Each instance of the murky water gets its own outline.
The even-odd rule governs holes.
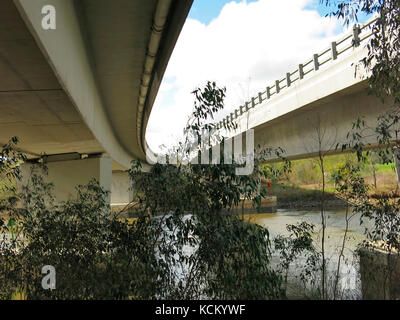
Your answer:
[[[278,234],[287,235],[290,233],[285,229],[288,224],[295,224],[304,221],[312,223],[316,226],[315,230],[317,234],[321,233],[322,226],[321,221],[321,215],[320,211],[284,209],[278,209],[278,213],[262,214],[253,214],[245,215],[245,219],[249,219],[253,222],[265,227],[269,230],[271,239]],[[325,211],[326,225],[326,242],[328,246],[327,251],[333,253],[336,247],[341,245],[346,227],[346,218],[344,209],[338,210],[329,210]],[[356,247],[358,243],[365,239],[363,235],[365,226],[360,226],[360,217],[358,214],[354,215],[350,212],[348,216],[351,217],[349,224],[347,236],[346,247],[347,254],[351,253]],[[316,234],[315,241],[317,244],[319,236]]]
[[[295,224],[304,221],[314,224],[316,228],[314,238],[314,244],[319,252],[321,249],[321,230],[322,228],[320,211],[314,210],[278,209],[278,213],[258,214],[246,214],[243,218],[267,228],[270,234],[270,240],[279,235],[288,235],[289,233],[285,227],[289,224]],[[364,230],[367,224],[360,225],[360,215],[356,214],[354,216],[351,212],[347,215],[352,218],[350,219],[347,233],[344,253],[346,262],[342,263],[342,268],[346,269],[346,265],[350,267],[350,272],[347,276],[352,284],[357,284],[351,288],[351,298],[361,298],[361,292],[357,258],[355,256],[355,250],[360,243],[365,239]],[[325,210],[326,224],[326,232],[325,247],[326,257],[329,262],[327,269],[332,274],[336,271],[338,258],[341,248],[346,227],[346,212],[342,209],[337,210]],[[293,264],[289,276],[289,281],[296,281],[298,278],[298,267],[305,263],[305,260],[300,257],[294,266]],[[277,266],[280,262],[278,254],[273,253],[272,266]],[[193,252],[194,248],[186,246],[184,249],[186,254]],[[7,237],[10,242],[11,239],[11,233]],[[182,267],[178,267],[183,276]]]
[[[244,215],[246,219],[265,227],[269,230],[271,240],[279,234],[284,235],[290,234],[285,227],[289,224],[295,224],[304,221],[315,224],[314,246],[320,251],[321,249],[321,238],[322,230],[321,215],[320,211],[306,210],[280,209],[277,213],[267,214],[254,214]],[[360,215],[351,213],[347,214],[350,218],[346,239],[344,252],[345,262],[341,262],[341,272],[348,272],[346,282],[352,291],[351,295],[356,298],[361,296],[358,267],[359,268],[355,250],[360,243],[365,239],[364,230],[367,224],[360,225]],[[325,211],[326,224],[325,239],[325,251],[328,262],[327,269],[331,275],[336,272],[337,264],[346,228],[346,212],[343,208],[339,210],[329,210]],[[298,266],[305,263],[305,259],[300,258],[290,274],[289,278],[295,279],[297,275]],[[273,258],[273,264],[279,263],[279,259],[276,253]]]

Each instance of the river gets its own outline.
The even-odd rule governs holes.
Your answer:
[[[284,235],[290,234],[286,229],[286,225],[291,224],[295,224],[304,221],[315,224],[315,234],[313,238],[317,250],[321,251],[321,236],[322,232],[321,214],[319,210],[308,210],[278,209],[277,213],[261,214],[251,214],[245,215],[245,218],[268,229],[270,234],[270,240],[279,234]],[[358,244],[365,240],[364,231],[366,224],[360,225],[360,214],[353,214],[350,211],[349,216],[352,216],[349,222],[349,226],[346,238],[344,254],[346,263],[341,263],[342,282],[340,284],[341,286],[343,282],[343,294],[345,298],[358,299],[361,297],[361,288],[359,274],[359,264],[356,255],[354,254]],[[346,217],[344,208],[339,210],[325,210],[326,223],[325,242],[325,254],[328,261],[328,274],[332,275],[336,271],[338,259],[344,236],[346,227]],[[293,265],[289,277],[293,283],[297,282],[299,266],[305,265],[305,258],[299,258],[295,267]],[[273,265],[279,264],[279,256],[275,252],[273,255]]]
[[[304,221],[314,224],[316,228],[313,239],[317,250],[321,251],[321,231],[322,227],[320,210],[313,210],[278,209],[277,213],[259,214],[247,214],[243,217],[253,223],[256,223],[268,229],[271,240],[278,235],[288,235],[289,233],[286,229],[287,224],[295,224]],[[350,286],[347,295],[343,298],[352,299],[361,299],[361,290],[359,274],[359,265],[354,253],[356,246],[365,239],[364,234],[364,225],[360,226],[360,217],[357,213],[350,220],[344,254],[347,260],[347,266],[351,267],[346,269],[346,264],[342,262],[342,272],[347,272],[347,283],[354,284]],[[336,271],[337,262],[346,227],[345,210],[340,209],[336,210],[326,210],[325,214],[327,226],[326,233],[325,249],[327,260],[329,261],[327,269],[331,275]],[[299,266],[305,263],[305,259],[299,258],[295,267],[292,264],[289,275],[289,281],[292,285],[292,289],[287,292],[290,298],[303,298],[302,293],[297,284]],[[279,263],[279,256],[275,251],[272,258],[272,264],[275,268]],[[190,254],[194,249],[185,245],[186,254]],[[9,241],[12,235],[8,235]]]

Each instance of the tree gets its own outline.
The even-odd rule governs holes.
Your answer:
[[[332,16],[343,18],[346,25],[351,22],[358,21],[358,14],[363,13],[369,15],[378,14],[377,20],[369,26],[374,34],[367,45],[368,51],[367,57],[363,58],[361,62],[371,73],[369,80],[370,87],[373,93],[382,98],[389,96],[393,97],[396,104],[400,104],[400,43],[399,39],[400,33],[400,0],[344,0],[340,1],[332,0],[320,0],[321,3],[325,3],[329,7],[335,6],[338,7],[329,14]]]
[[[374,34],[369,40],[367,45],[368,53],[359,63],[370,73],[369,81],[369,92],[379,97],[382,101],[387,100],[394,102],[392,110],[380,116],[376,128],[372,128],[373,133],[377,136],[377,142],[379,146],[379,156],[386,162],[393,149],[398,147],[399,136],[400,102],[400,0],[354,0],[342,1],[320,0],[327,5],[336,8],[329,15],[343,18],[346,24],[358,20],[359,13],[377,14],[377,19],[368,26]],[[366,228],[365,232],[369,241],[364,243],[362,247],[372,248],[377,245],[387,252],[387,264],[382,273],[391,280],[393,264],[390,259],[392,254],[398,250],[398,240],[399,236],[398,223],[398,201],[390,197],[384,197],[372,202],[360,189],[357,196],[359,200],[354,207],[354,211],[362,215],[361,224],[366,219],[372,222],[372,228]],[[343,145],[341,149],[353,148],[357,153],[359,160],[364,161],[369,152],[363,153],[365,146],[363,139],[366,134],[366,123],[361,119],[357,119],[348,135],[350,142]],[[384,284],[384,297],[395,298],[393,291],[388,295],[386,291],[386,278]],[[382,274],[381,269],[378,274]]]
[[[251,224],[237,217],[224,214],[226,210],[238,205],[241,199],[251,199],[258,207],[264,194],[257,194],[257,185],[258,175],[264,173],[255,165],[255,171],[249,175],[236,175],[236,169],[239,163],[225,164],[223,148],[220,152],[221,163],[212,165],[192,164],[189,160],[192,155],[201,157],[200,152],[211,148],[210,140],[199,139],[204,132],[208,133],[216,127],[211,121],[213,113],[223,108],[224,89],[218,89],[215,83],[208,82],[203,89],[196,89],[193,93],[196,98],[194,111],[185,129],[186,135],[178,147],[164,158],[168,160],[166,164],[155,164],[148,174],[140,171],[140,162],[135,164],[131,173],[136,201],[142,204],[139,213],[143,215],[148,212],[154,215],[160,215],[160,221],[164,221],[169,235],[170,250],[175,254],[167,256],[170,262],[180,266],[181,276],[177,274],[175,278],[177,284],[173,291],[172,298],[197,299],[205,297],[215,299],[269,299],[282,297],[281,277],[270,268],[270,242],[267,230],[257,225]],[[260,156],[274,152],[280,155],[280,150],[264,149]],[[194,249],[189,256],[182,251],[186,245]],[[170,161],[176,153],[181,157],[175,164]],[[194,142],[198,142],[197,153],[190,149]],[[233,123],[226,123],[227,128],[235,127]],[[225,140],[221,136],[220,143]]]
[[[327,224],[325,212],[326,183],[326,167],[325,158],[327,155],[328,151],[332,149],[336,142],[336,133],[334,137],[327,136],[326,131],[321,126],[321,122],[318,114],[316,125],[315,123],[315,135],[313,138],[316,147],[313,151],[318,152],[318,156],[315,160],[317,165],[320,170],[321,176],[321,182],[322,190],[320,200],[320,207],[321,223],[322,227],[321,232],[321,257],[322,261],[321,266],[321,293],[322,299],[327,299],[328,295],[327,288],[327,268],[328,260],[326,256],[326,252],[325,248],[326,244],[326,234]]]
[[[381,147],[387,147],[379,152],[381,157],[384,157],[392,147],[392,140],[398,140],[400,112],[400,15],[400,0],[344,0],[340,1],[326,0],[319,1],[332,8],[337,7],[328,15],[344,19],[345,24],[358,21],[358,14],[363,13],[370,15],[378,15],[376,20],[368,26],[375,35],[369,39],[367,45],[368,55],[359,62],[370,74],[368,80],[370,93],[375,95],[383,101],[388,99],[393,102],[393,110],[379,117],[377,127],[373,129],[377,135],[377,140]],[[365,123],[359,118],[352,129],[360,129],[365,127]],[[357,148],[360,150],[364,147],[359,136]]]
[[[339,165],[338,167],[332,175],[335,182],[337,192],[339,197],[346,201],[345,222],[345,232],[343,236],[342,244],[340,250],[337,265],[336,274],[334,278],[333,299],[337,299],[338,295],[338,284],[341,279],[340,274],[342,260],[345,258],[344,253],[351,219],[356,215],[356,211],[351,211],[350,206],[357,206],[364,202],[368,199],[367,195],[368,187],[365,185],[364,180],[360,175],[360,167],[359,163],[354,163],[348,160],[344,163]]]
[[[271,245],[267,229],[230,215],[225,215],[224,210],[238,204],[242,196],[252,199],[259,206],[262,194],[257,194],[257,170],[254,175],[240,176],[234,173],[239,164],[201,165],[185,164],[180,160],[173,164],[172,154],[168,154],[166,164],[156,163],[148,173],[141,171],[141,162],[133,162],[130,174],[135,195],[136,218],[129,221],[110,214],[106,199],[108,195],[95,180],[84,186],[77,186],[77,198],[58,204],[53,201],[51,184],[45,183],[38,171],[42,168],[34,168],[12,205],[0,208],[1,212],[13,217],[18,225],[18,233],[14,242],[10,243],[8,235],[10,227],[3,225],[1,229],[0,250],[0,298],[10,298],[15,291],[23,290],[28,299],[275,299],[285,297],[281,287],[282,277],[271,268]],[[224,89],[218,88],[215,83],[208,82],[205,87],[195,90],[195,108],[186,128],[189,134],[199,134],[216,126],[208,120],[214,113],[223,108]],[[46,265],[54,266],[57,275],[56,290],[44,290],[41,286],[41,268]],[[182,143],[178,149],[186,158],[190,157],[189,144]],[[18,170],[18,166],[7,166],[12,173]]]
[[[314,285],[315,283],[315,273],[321,270],[320,261],[321,263],[321,254],[315,248],[312,237],[315,232],[315,225],[304,221],[296,224],[289,224],[285,226],[290,235],[286,236],[278,235],[274,240],[274,248],[279,254],[280,261],[279,266],[280,270],[284,275],[284,287],[285,293],[287,293],[288,285],[288,278],[290,267],[300,257],[305,257],[305,264],[300,268],[296,266],[298,271],[300,271],[298,276],[305,287],[309,284]]]

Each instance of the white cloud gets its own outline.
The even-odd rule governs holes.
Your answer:
[[[276,79],[283,78],[286,72],[294,70],[297,65],[328,46],[330,42],[337,38],[342,25],[337,19],[322,17],[316,11],[304,9],[313,0],[261,0],[257,2],[229,3],[225,5],[219,16],[208,25],[192,19],[187,19],[170,61],[164,78],[166,82],[162,84],[151,114],[146,136],[149,146],[155,151],[160,144],[170,144],[180,135],[193,106],[193,98],[190,92],[198,86],[202,86],[208,80],[215,80],[219,86],[225,86],[227,90],[225,109],[218,119],[232,111],[257,92],[263,90]]]

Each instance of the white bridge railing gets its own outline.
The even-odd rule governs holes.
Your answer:
[[[349,34],[341,40],[339,41],[332,42],[330,47],[319,54],[314,54],[313,58],[302,64],[299,64],[298,68],[292,72],[288,72],[284,78],[275,81],[275,83],[271,86],[267,86],[265,91],[259,92],[257,96],[253,97],[248,101],[222,120],[217,125],[217,129],[223,128],[228,122],[238,118],[251,109],[265,101],[270,99],[291,86],[295,83],[305,78],[309,74],[314,71],[318,71],[320,67],[331,61],[337,60],[339,56],[354,47],[358,47],[365,40],[372,36],[373,32],[367,28],[377,20],[376,18],[363,25],[355,25],[353,28],[353,32]]]

